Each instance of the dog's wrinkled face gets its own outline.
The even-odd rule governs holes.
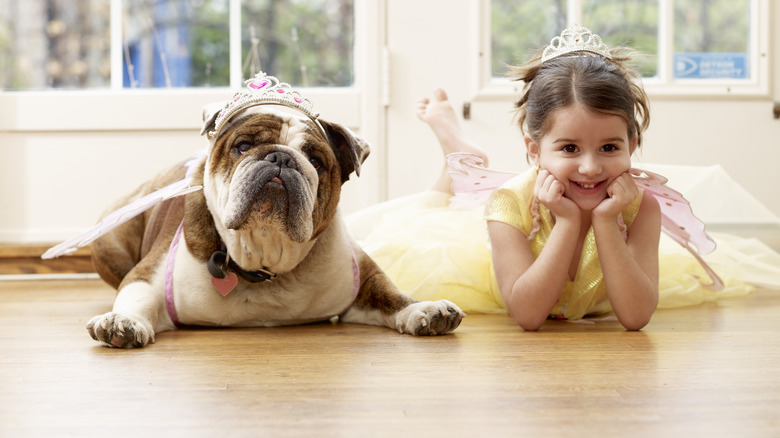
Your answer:
[[[207,160],[204,178],[206,198],[218,227],[228,230],[260,232],[270,236],[280,233],[293,242],[304,243],[317,236],[335,214],[342,184],[353,171],[357,173],[368,152],[367,144],[339,125],[322,122],[329,138],[310,120],[265,106],[251,109],[236,117],[214,143]]]
[[[217,197],[211,200],[216,208],[212,213],[218,216],[225,228],[235,230],[271,226],[284,233],[296,242],[304,242],[312,238],[313,228],[312,218],[321,175],[326,174],[326,166],[333,166],[333,154],[323,136],[300,120],[286,115],[263,113],[247,114],[236,122],[218,141],[207,162],[207,175],[211,177],[210,191]]]

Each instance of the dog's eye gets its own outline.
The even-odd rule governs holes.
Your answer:
[[[315,157],[311,157],[310,156],[309,161],[315,169],[316,170],[318,170],[322,168],[323,167],[323,163],[322,162],[319,158]]]
[[[251,143],[246,142],[242,142],[235,146],[234,145],[234,149],[235,149],[240,153],[238,154],[243,154],[249,151],[253,146]]]

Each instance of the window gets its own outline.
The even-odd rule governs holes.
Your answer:
[[[230,86],[229,5],[227,0],[208,0],[194,1],[172,0],[122,0],[122,10],[120,43],[113,49],[122,51],[122,88],[218,87]]]
[[[516,0],[483,0],[483,26],[491,31],[482,33],[481,52],[491,56],[483,56],[480,85],[488,94],[507,89],[508,83],[503,77],[507,65],[517,65],[528,59],[571,23],[581,23],[600,36],[608,46],[627,45],[641,53],[634,61],[645,81],[646,88],[650,94],[707,94],[768,95],[768,76],[769,2],[765,0],[567,0],[556,1]]]
[[[750,0],[676,0],[674,11],[674,63],[673,74],[675,78],[702,78],[745,79],[750,77],[749,64],[748,60],[750,51]]]
[[[16,116],[0,120],[0,131],[170,129],[198,128],[200,106],[229,98],[230,88],[240,88],[245,80],[261,70],[297,87],[311,87],[306,93],[317,105],[319,110],[353,127],[359,126],[359,94],[355,87],[355,0],[33,0],[28,1],[0,0],[0,106]],[[171,111],[183,107],[187,112]]]
[[[286,82],[304,87],[340,87],[353,85],[353,69],[354,16],[352,0],[289,0],[282,2],[275,0],[243,0],[242,5],[242,29],[248,30],[242,35],[245,70],[255,64],[253,71],[260,69],[283,72]]]
[[[80,89],[108,88],[112,85],[122,88],[228,87],[231,79],[230,26],[231,4],[230,0],[127,0],[110,2],[103,0],[62,0],[19,2],[11,0],[0,0],[0,52],[4,61],[0,64],[0,87],[5,90]],[[242,0],[237,10],[240,15],[240,52],[242,77],[248,78],[261,69],[296,86],[350,86],[353,82],[353,0]]]
[[[0,0],[0,87],[4,90],[21,90],[55,88],[101,88],[110,85],[110,52],[109,3],[105,1],[54,1],[48,2],[37,0],[22,2],[10,0]]]

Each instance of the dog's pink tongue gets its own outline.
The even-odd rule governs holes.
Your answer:
[[[275,177],[270,180],[271,182],[275,182],[279,184],[280,185],[284,186],[284,184],[282,180],[278,177]]]

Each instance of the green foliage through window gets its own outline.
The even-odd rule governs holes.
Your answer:
[[[105,0],[0,0],[0,90],[91,89],[108,88],[119,83],[126,88],[224,87],[230,85],[230,0],[124,0],[116,3]],[[354,83],[354,21],[353,0],[241,0],[241,53],[243,64],[242,77],[251,77],[260,69],[296,86],[343,87]],[[121,45],[112,40],[111,25],[121,25]],[[121,7],[121,23],[111,23],[113,7]],[[112,53],[121,53],[121,72],[112,61]]]
[[[494,77],[503,77],[506,71],[506,65],[516,65],[524,63],[566,27],[569,21],[567,0],[491,0],[492,40],[492,73]],[[700,52],[717,54],[730,52],[750,55],[749,39],[750,29],[750,0],[674,0],[674,23],[668,23],[674,30],[674,53]],[[636,67],[645,78],[659,75],[659,42],[662,38],[659,34],[659,0],[580,0],[581,23],[600,36],[609,47],[623,45],[628,46],[639,52],[634,61]]]

